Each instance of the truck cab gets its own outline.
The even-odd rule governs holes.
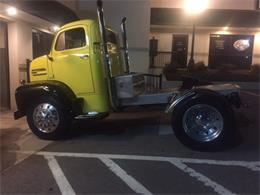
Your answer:
[[[109,103],[107,90],[107,76],[103,58],[100,33],[99,27],[97,22],[93,20],[82,20],[70,23],[65,25],[57,32],[53,41],[50,53],[46,55],[33,60],[30,66],[30,78],[31,84],[40,82],[51,83],[57,83],[57,85],[63,85],[71,89],[77,98],[82,100],[82,113],[94,112],[101,113],[105,113],[109,111]],[[112,75],[114,77],[120,75],[124,75],[124,69],[120,53],[120,47],[118,43],[118,36],[114,31],[109,28],[106,28],[109,53],[111,59]]]

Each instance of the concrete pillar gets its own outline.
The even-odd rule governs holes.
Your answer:
[[[21,22],[12,22],[8,23],[8,37],[9,57],[9,61],[10,83],[10,93],[11,105],[11,109],[14,110],[16,109],[15,98],[15,90],[20,84],[19,77],[19,66],[20,64],[24,64],[26,63],[26,59],[32,59],[32,27],[25,23]]]

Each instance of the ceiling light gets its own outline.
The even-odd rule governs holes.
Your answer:
[[[225,31],[229,29],[229,27],[227,26],[222,29],[225,30]]]
[[[56,25],[52,27],[53,31],[56,32],[61,29],[60,28],[60,27]]]
[[[193,14],[198,14],[202,12],[207,9],[208,5],[208,0],[185,0],[184,7],[184,9],[188,12],[186,13]]]
[[[9,7],[6,11],[7,11],[8,15],[13,16],[17,14],[17,9],[13,7]]]

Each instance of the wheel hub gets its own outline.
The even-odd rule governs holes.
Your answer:
[[[57,127],[59,123],[59,115],[57,109],[52,105],[48,103],[42,103],[35,108],[33,114],[33,120],[35,125],[39,130],[40,131],[46,133],[50,133],[54,131]]]
[[[194,140],[204,142],[208,142],[213,140],[217,138],[223,130],[224,122],[223,118],[221,114],[217,109],[212,106],[204,104],[198,104],[191,107],[184,113],[183,120],[183,125],[185,133]]]

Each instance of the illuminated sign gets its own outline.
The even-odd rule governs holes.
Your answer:
[[[244,39],[240,39],[240,40],[235,41],[233,45],[234,48],[239,51],[244,51],[250,47],[250,43],[249,40]]]
[[[218,68],[222,66],[222,65],[231,64],[240,69],[249,69],[252,63],[254,37],[254,35],[236,35],[228,34],[230,35],[224,34],[220,35],[222,34],[215,35],[217,34],[211,34],[210,37],[209,57],[209,61],[208,63],[210,68]]]

